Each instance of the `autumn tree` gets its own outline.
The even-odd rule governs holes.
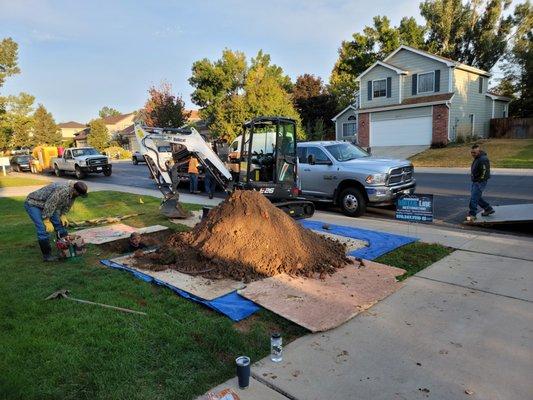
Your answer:
[[[103,151],[108,146],[110,139],[109,133],[104,121],[100,118],[94,119],[89,122],[89,133],[87,136],[87,141],[89,145],[99,150],[99,151]]]
[[[309,74],[305,74],[297,77],[292,93],[294,104],[302,120],[302,124],[306,133],[307,138],[312,140],[314,139],[318,140],[324,138],[328,130],[333,131],[333,125],[331,119],[336,115],[336,102],[334,97],[330,94],[320,78]]]
[[[33,116],[34,120],[33,139],[35,144],[57,145],[61,144],[62,139],[61,132],[54,119],[51,113],[47,111],[45,107],[41,104],[39,104]]]
[[[100,118],[104,118],[112,116],[117,116],[122,114],[117,110],[113,108],[106,106],[104,106],[99,112],[99,116]]]
[[[190,115],[185,109],[185,104],[181,96],[172,94],[172,88],[170,84],[166,82],[162,82],[159,87],[152,86],[149,90],[149,98],[146,103],[143,112],[144,121],[148,126],[163,127],[179,127],[185,125]]]

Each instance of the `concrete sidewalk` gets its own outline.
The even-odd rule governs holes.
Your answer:
[[[447,400],[464,399],[486,399],[519,400],[533,397],[533,381],[529,378],[533,366],[533,342],[532,338],[533,316],[533,239],[503,235],[490,235],[366,218],[348,220],[339,215],[319,212],[312,219],[364,228],[410,235],[427,242],[435,242],[461,249],[407,280],[402,289],[340,327],[324,333],[306,335],[285,347],[283,363],[277,364],[266,358],[253,365],[251,387],[244,391],[235,388],[234,380],[218,386],[217,391],[231,386],[242,399],[285,398],[295,400],[344,399],[418,399],[431,398]]]
[[[415,167],[415,172],[426,173],[458,174],[470,175],[470,168],[464,167]],[[506,168],[490,168],[491,175],[514,176],[533,176],[533,169]]]

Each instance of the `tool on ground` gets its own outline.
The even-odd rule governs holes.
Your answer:
[[[69,296],[70,292],[66,289],[62,289],[53,293],[44,300],[65,299],[81,303],[95,305],[120,311],[130,313],[138,314],[143,315],[147,315],[145,312],[137,311],[120,307],[113,306],[105,304],[74,298]]]
[[[260,191],[276,206],[294,218],[307,218],[314,214],[314,203],[298,198],[300,194],[297,166],[298,162],[296,135],[296,121],[283,117],[259,117],[243,124],[240,149],[234,149],[225,163],[194,127],[168,128],[149,127],[135,123],[135,136],[151,174],[164,197],[160,210],[162,214],[169,218],[188,218],[192,214],[183,208],[179,201],[179,194],[176,190],[180,174],[188,175],[179,168],[186,167],[187,162],[193,157],[197,158],[208,178],[213,180],[228,193],[236,189]],[[171,147],[174,167],[170,167],[168,145]],[[230,172],[229,167],[235,172]]]
[[[129,218],[137,216],[143,215],[143,213],[136,213],[134,214],[129,214],[121,216],[111,217],[104,217],[87,220],[77,221],[69,221],[69,224],[71,227],[80,228],[87,226],[91,226],[107,224],[116,223]]]
[[[82,237],[78,235],[67,235],[67,236],[56,239],[56,245],[58,252],[60,258],[64,258],[77,257],[85,254],[86,250],[86,245]]]

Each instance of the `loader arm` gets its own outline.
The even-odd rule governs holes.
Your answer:
[[[223,162],[198,132],[195,128],[191,127],[173,128],[151,128],[139,124],[135,124],[135,135],[139,145],[141,155],[143,155],[160,191],[166,196],[175,195],[172,191],[172,183],[168,167],[162,156],[158,150],[158,145],[165,144],[178,144],[182,145],[197,158],[206,171],[209,171],[221,187],[226,191],[232,190],[232,175]]]

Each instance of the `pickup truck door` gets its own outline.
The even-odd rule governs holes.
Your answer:
[[[338,184],[337,180],[336,169],[330,159],[324,151],[318,147],[310,146],[299,148],[299,163],[301,188],[303,193],[311,196],[331,198],[335,189]],[[310,156],[314,156],[314,164],[309,164]]]
[[[74,166],[72,154],[71,150],[65,150],[61,162],[62,160],[62,166],[60,166],[60,168],[66,171],[74,171]]]

